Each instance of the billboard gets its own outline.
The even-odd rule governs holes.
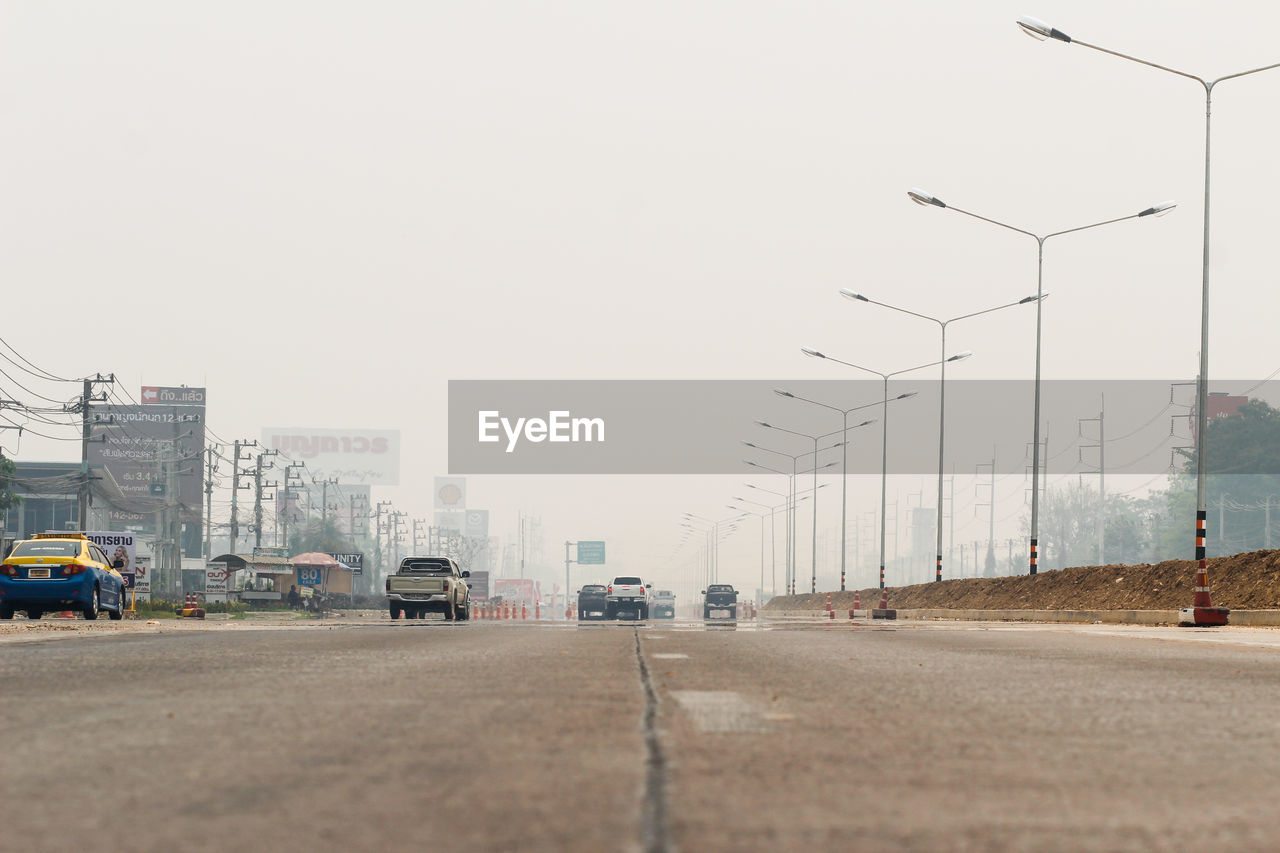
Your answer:
[[[211,562],[206,564],[205,579],[205,602],[227,601],[227,588],[229,574],[226,563],[218,562]]]
[[[489,511],[472,509],[465,512],[465,524],[464,533],[469,538],[487,539],[489,526]]]
[[[486,601],[489,597],[489,590],[490,576],[488,571],[471,571],[470,576],[467,580],[470,591],[470,595],[473,600],[480,601]]]
[[[206,388],[193,388],[185,386],[142,386],[139,399],[144,404],[170,404],[205,406],[207,398]]]
[[[435,511],[459,511],[465,509],[466,503],[466,479],[457,477],[435,477]]]
[[[364,558],[365,554],[357,552],[352,553],[329,553],[329,556],[349,567],[354,575],[363,575]]]
[[[523,603],[532,608],[536,602],[540,600],[540,583],[534,579],[498,578],[492,580],[492,589],[491,596],[499,597],[508,602]]]
[[[168,503],[169,471],[176,475],[178,490],[176,497],[182,522],[200,522],[203,497],[204,406],[200,405],[95,405],[90,408],[90,422],[93,439],[88,445],[88,464],[106,468],[125,497],[125,505],[115,509],[141,514],[156,513]]]
[[[289,459],[307,463],[307,471],[318,478],[335,478],[344,484],[399,485],[400,445],[400,430],[356,429],[287,428],[267,427],[262,430],[262,443],[267,449],[276,450]]]
[[[452,512],[436,511],[433,516],[434,526],[442,530],[449,530],[461,534],[463,530],[464,520],[464,514],[460,512]]]

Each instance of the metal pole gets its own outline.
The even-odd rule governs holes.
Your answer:
[[[846,571],[847,543],[846,537],[847,515],[847,480],[848,412],[842,412],[843,419],[842,438],[842,473],[841,534],[840,591],[846,591]]]
[[[1106,505],[1105,478],[1105,396],[1099,414],[1099,463],[1100,485],[1100,499],[1098,533],[1098,565],[1105,565]]]
[[[945,392],[946,348],[945,339],[947,322],[941,322],[941,345],[940,412],[937,496],[936,564],[935,571],[935,582],[940,582],[942,578],[943,503],[943,483],[945,416]]]
[[[818,442],[818,438],[814,437],[813,467],[813,504],[812,511],[813,517],[811,555],[812,564],[811,575],[811,593],[816,593],[816,556],[817,502]]]
[[[882,485],[880,545],[879,588],[885,589],[885,556],[886,534],[887,482],[887,427],[888,377],[886,374],[883,378],[882,425]]]
[[[1041,386],[1041,342],[1043,295],[1043,258],[1045,238],[1037,236],[1038,250],[1038,270],[1034,391],[1033,456],[1029,572],[1030,576],[1037,574],[1039,487]]]
[[[1197,476],[1196,557],[1198,569],[1195,587],[1208,590],[1206,551],[1205,546],[1207,511],[1206,457],[1208,420],[1207,414],[1208,352],[1210,230],[1210,186],[1211,95],[1214,82],[1205,82],[1205,149],[1202,269],[1202,302],[1201,333],[1197,395],[1196,472]]]

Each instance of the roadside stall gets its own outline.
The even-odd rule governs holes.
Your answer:
[[[290,561],[294,569],[294,578],[290,583],[295,584],[303,595],[305,589],[318,594],[323,598],[330,599],[336,596],[344,597],[350,602],[353,586],[353,569],[327,553],[311,552],[291,557]]]
[[[225,554],[214,558],[209,562],[226,564],[229,575],[227,597],[244,602],[281,602],[285,600],[290,585],[294,583],[295,568],[292,562],[286,557]]]

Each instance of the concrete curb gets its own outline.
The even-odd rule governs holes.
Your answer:
[[[1179,616],[1178,610],[972,610],[946,609],[897,609],[897,618],[901,620],[945,619],[950,620],[1085,623],[1156,625],[1177,625]],[[1233,626],[1280,626],[1280,610],[1232,610],[1228,623]],[[759,610],[761,620],[788,621],[826,618],[826,610],[782,611]],[[837,621],[848,621],[847,612],[837,611]]]

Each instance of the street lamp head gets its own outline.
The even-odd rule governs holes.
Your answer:
[[[970,351],[964,351],[948,358],[946,361],[951,362],[967,359],[974,354]]]
[[[908,196],[914,202],[923,206],[937,206],[943,208],[947,206],[944,202],[921,189],[917,188],[908,189]]]
[[[906,399],[918,395],[918,391],[913,390],[902,393],[893,399],[899,400]]]
[[[801,347],[801,352],[807,356],[826,359],[826,357],[824,353],[808,347]]]
[[[841,295],[853,300],[868,302],[871,301],[863,295],[846,288],[843,288],[839,291]]]
[[[1026,304],[1037,301],[1045,296],[1049,295],[1047,293],[1042,295],[1031,295],[1019,300],[1017,304]]]
[[[759,426],[767,428],[773,428],[771,424],[758,420],[754,421],[754,423]]]
[[[856,428],[873,424],[879,420],[877,418],[873,418],[864,421],[856,426],[850,428]]]
[[[1069,43],[1073,40],[1069,36],[1035,17],[1025,16],[1018,19],[1017,23],[1024,33],[1040,41],[1051,38]]]
[[[752,442],[750,442],[743,440],[740,442],[747,447],[756,448],[756,444],[755,446]]]
[[[1162,216],[1166,214],[1177,206],[1175,201],[1169,200],[1155,205],[1139,213],[1138,217],[1144,217],[1149,215]]]
[[[783,389],[774,389],[773,393],[780,396],[789,398],[793,398],[796,396],[790,392]]]

